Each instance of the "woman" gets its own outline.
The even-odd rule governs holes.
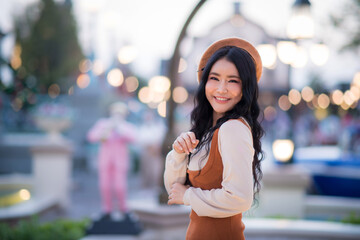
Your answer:
[[[262,70],[261,59],[256,49],[247,41],[237,38],[228,38],[216,42],[207,49],[200,60],[198,75],[199,86],[195,99],[195,107],[191,114],[192,127],[190,131],[182,133],[173,143],[173,150],[167,154],[164,178],[165,186],[169,194],[168,204],[182,204],[191,206],[190,222],[185,239],[191,240],[196,239],[244,239],[244,225],[242,221],[242,213],[250,208],[255,194],[259,190],[261,174],[260,162],[263,158],[260,139],[263,134],[263,130],[258,121],[260,110],[257,102],[258,92],[258,84]]]

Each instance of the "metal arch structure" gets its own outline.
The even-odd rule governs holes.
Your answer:
[[[177,82],[178,74],[178,68],[180,60],[180,45],[186,34],[188,27],[196,14],[206,1],[207,0],[200,0],[190,14],[182,28],[176,43],[170,62],[167,75],[170,80],[171,84],[170,88],[171,94],[172,94]],[[167,132],[164,139],[161,150],[164,161],[165,163],[165,158],[167,153],[171,150],[172,143],[175,137],[174,128],[174,115],[176,104],[171,96],[168,101],[167,112]],[[168,196],[163,183],[163,176],[161,173],[159,181],[161,190],[158,197],[159,203],[166,204],[168,200]],[[164,163],[161,167],[164,168]]]
[[[168,77],[171,83],[170,90],[172,94],[174,89],[175,88],[178,76],[178,69],[180,58],[180,45],[186,34],[188,27],[196,14],[206,1],[207,0],[200,0],[190,14],[187,19],[183,26],[178,38],[171,58],[168,70]],[[176,104],[171,96],[168,101],[167,112],[167,125],[168,129],[162,147],[162,155],[165,156],[169,150],[175,137],[174,130],[174,115]]]

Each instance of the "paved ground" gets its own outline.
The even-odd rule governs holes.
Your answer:
[[[66,217],[73,219],[81,219],[85,217],[93,217],[101,213],[101,207],[97,173],[89,171],[90,172],[82,171],[75,171],[73,175],[73,185],[71,195],[71,206],[68,212],[66,213]],[[141,193],[144,194],[153,195],[154,191],[149,190],[142,188],[139,177],[135,175],[130,175],[128,178],[128,199],[134,198]]]

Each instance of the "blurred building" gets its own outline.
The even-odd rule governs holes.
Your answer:
[[[241,12],[241,6],[239,2],[235,2],[233,14],[226,20],[220,23],[211,29],[209,34],[205,36],[192,38],[189,36],[183,41],[182,52],[183,58],[180,63],[180,69],[182,64],[186,64],[186,69],[179,74],[180,81],[179,82],[192,92],[197,88],[197,67],[201,56],[207,47],[216,41],[222,38],[233,37],[237,37],[242,38],[250,42],[255,46],[262,44],[269,44],[276,45],[277,39],[276,39],[268,34],[263,27],[243,16]],[[261,91],[260,102],[261,105],[274,105],[278,94],[288,92],[288,66],[278,61],[276,67],[270,68],[263,67],[263,72],[259,86]]]

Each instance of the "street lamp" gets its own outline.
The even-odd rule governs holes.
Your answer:
[[[293,39],[297,39],[312,38],[314,35],[314,23],[311,14],[310,9],[311,3],[307,0],[296,0],[292,7],[293,8],[291,17],[288,23],[287,28],[287,34],[289,38]]]

